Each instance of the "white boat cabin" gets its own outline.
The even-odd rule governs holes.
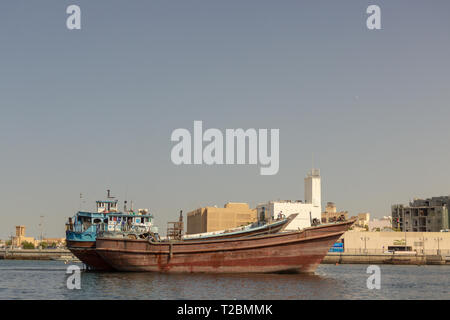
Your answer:
[[[118,212],[118,200],[104,200],[102,201],[96,201],[97,211],[97,213],[105,213]]]
[[[147,209],[142,210],[140,209],[138,213],[131,212],[125,213],[109,213],[107,216],[107,231],[133,231],[131,230],[142,232],[154,231],[152,230],[153,222],[153,215],[149,214]]]

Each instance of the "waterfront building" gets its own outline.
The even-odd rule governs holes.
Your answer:
[[[24,242],[28,242],[33,244],[35,247],[37,244],[37,243],[34,237],[26,237],[25,234],[25,226],[21,225],[20,226],[16,226],[16,235],[12,237],[12,246],[15,247],[21,247]]]
[[[434,255],[438,254],[450,256],[450,232],[376,232],[348,231],[340,238],[344,245],[344,252],[358,254],[363,253],[374,254],[378,254],[397,251],[412,251],[421,254]]]
[[[223,208],[213,207],[207,207],[199,208],[187,213],[187,230],[186,234],[192,234],[216,231],[229,229],[249,224],[257,221],[256,209],[250,209],[248,203],[234,203],[230,202],[225,204]]]
[[[326,208],[324,212],[322,212],[321,217],[321,223],[325,223],[336,222],[342,215],[347,221],[348,217],[348,212],[346,211],[341,211],[337,212],[336,206],[335,203],[331,202],[327,202]]]
[[[320,222],[321,220],[321,184],[320,169],[312,169],[304,180],[304,190],[305,202],[298,200],[285,200],[271,201],[257,206],[258,221],[269,221],[274,220],[282,216],[288,217],[289,215],[298,213],[297,217],[287,226],[285,230],[296,230],[311,226],[313,220]]]
[[[360,227],[364,228],[368,227],[370,219],[370,213],[366,213],[368,212],[364,213],[358,213],[357,218],[357,220],[355,224]]]
[[[25,234],[25,230],[26,230],[25,226],[21,225],[22,226],[16,226],[16,235],[12,237],[11,242],[12,240],[12,246],[15,247],[22,247],[23,243],[26,242],[33,244],[36,248],[42,243],[47,243],[49,246],[53,244],[57,246],[60,246],[65,245],[65,238],[44,238],[41,240],[36,239],[33,237],[27,237]]]
[[[392,205],[392,228],[398,230],[416,232],[438,232],[442,230],[448,230],[450,217],[449,216],[450,196],[443,196],[439,197],[434,197],[426,199],[415,199],[407,205],[398,204]]]
[[[351,219],[356,219],[356,221],[354,225],[352,226],[351,230],[358,231],[368,231],[369,229],[370,213],[360,213],[356,216],[352,216]]]
[[[42,241],[38,241],[38,245],[42,244],[40,243],[45,243],[49,246],[54,246],[58,247],[65,246],[66,242],[66,239],[64,238],[43,238]]]

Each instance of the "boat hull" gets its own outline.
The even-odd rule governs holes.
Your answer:
[[[330,248],[355,221],[351,221],[331,225],[309,228],[302,231],[280,233],[260,236],[220,240],[214,240],[167,242],[149,242],[145,240],[102,238],[97,238],[96,251],[104,260],[115,269],[121,271],[141,271],[176,273],[308,273],[314,272]]]
[[[67,247],[72,253],[75,256],[83,263],[87,266],[89,270],[102,271],[110,271],[115,270],[111,266],[106,263],[98,254],[96,250],[96,241],[71,241],[67,240]]]

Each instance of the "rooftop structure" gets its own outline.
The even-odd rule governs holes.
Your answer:
[[[341,211],[337,212],[336,205],[332,202],[327,202],[327,205],[325,211],[321,213],[321,221],[322,223],[326,223],[335,222],[342,218],[348,219],[348,212],[346,211]]]
[[[107,190],[107,200],[96,201],[97,213],[102,213],[117,212],[118,210],[118,200],[114,199],[116,197],[111,196],[110,191],[111,190]]]

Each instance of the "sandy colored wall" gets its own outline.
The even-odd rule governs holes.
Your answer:
[[[256,209],[250,209],[247,203],[227,203],[224,208],[208,207],[202,208],[189,212],[187,216],[187,234],[191,234],[216,231],[228,229],[237,227],[257,221]]]
[[[358,252],[366,250],[374,252],[381,252],[388,249],[389,246],[405,245],[411,247],[412,251],[416,251],[419,253],[436,254],[438,250],[450,252],[450,233],[446,232],[407,232],[405,238],[405,232],[370,232],[348,231],[343,236],[345,252]]]

